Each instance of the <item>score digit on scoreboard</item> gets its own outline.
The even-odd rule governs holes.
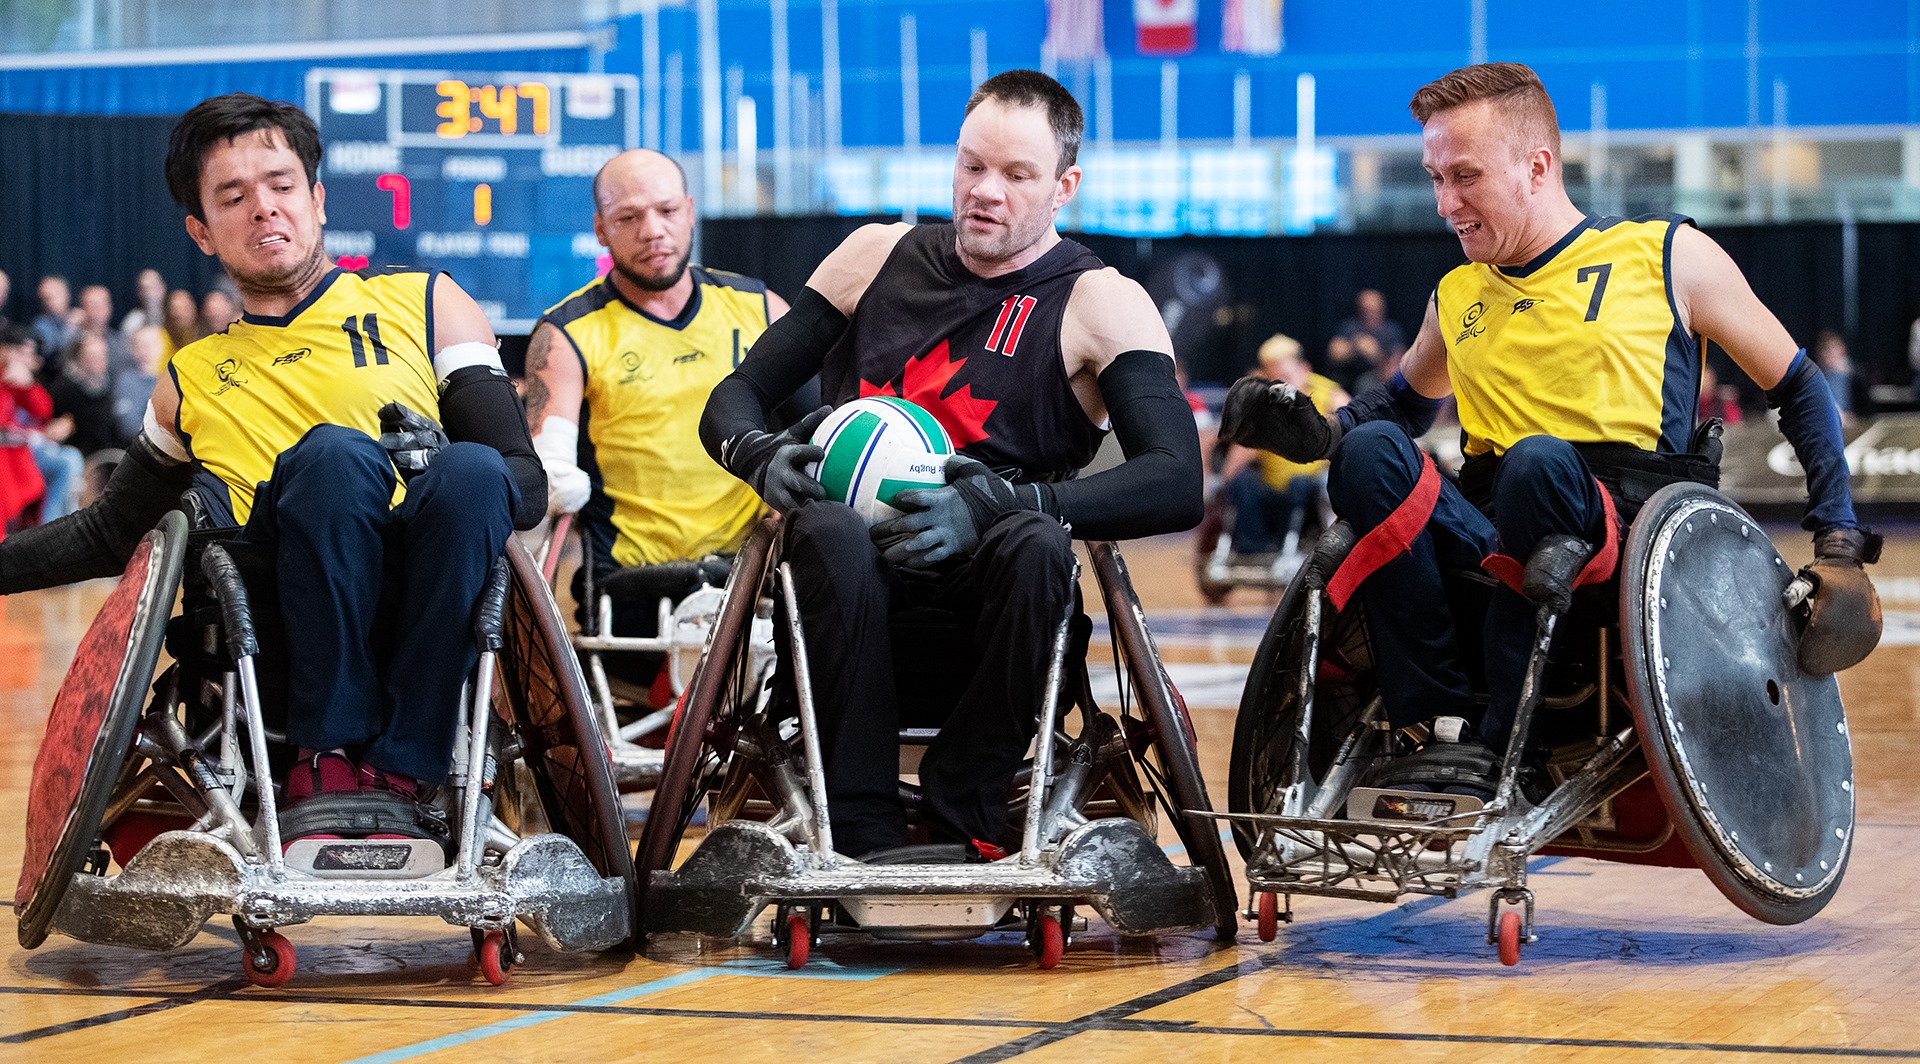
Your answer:
[[[527,332],[541,311],[592,277],[601,249],[592,235],[591,177],[616,153],[639,146],[639,85],[634,76],[400,70],[314,70],[308,75],[307,108],[318,124],[324,150],[321,177],[327,191],[327,251],[341,266],[391,265],[444,270],[480,303],[499,332]]]

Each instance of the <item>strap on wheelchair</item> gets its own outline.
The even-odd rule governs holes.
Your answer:
[[[1602,582],[1610,578],[1617,567],[1622,530],[1612,495],[1604,483],[1595,478],[1595,484],[1603,504],[1605,530],[1602,540],[1571,583],[1574,588]],[[1527,595],[1525,566],[1522,561],[1505,552],[1495,552],[1481,560],[1481,568],[1517,594]]]
[[[1365,579],[1410,548],[1413,541],[1424,529],[1436,506],[1440,494],[1441,480],[1437,467],[1430,456],[1421,450],[1422,470],[1410,494],[1384,521],[1361,537],[1328,582],[1327,595],[1337,611],[1343,608]]]

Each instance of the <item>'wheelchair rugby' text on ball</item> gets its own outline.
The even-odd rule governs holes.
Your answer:
[[[829,500],[846,502],[870,525],[900,513],[891,503],[900,491],[945,486],[944,463],[954,450],[947,432],[929,413],[912,402],[892,397],[865,397],[845,404],[834,410],[815,432],[811,441],[827,451],[817,473]]]

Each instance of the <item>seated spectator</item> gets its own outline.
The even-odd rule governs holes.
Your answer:
[[[31,332],[10,323],[0,323],[0,539],[4,538],[7,526],[43,496],[45,484],[32,454],[30,431],[20,422],[20,415],[37,408],[42,417],[50,407],[46,394],[34,377],[35,360]]]
[[[224,332],[229,324],[241,317],[232,298],[222,288],[216,287],[211,289],[202,297],[200,309],[200,335],[204,336]]]
[[[1351,391],[1358,392],[1390,379],[1407,347],[1404,333],[1398,323],[1387,318],[1385,298],[1378,290],[1366,289],[1358,293],[1356,300],[1357,314],[1341,323],[1328,347],[1328,357],[1332,374]]]
[[[116,421],[120,435],[128,441],[142,430],[146,406],[156,382],[157,373],[164,364],[164,332],[158,325],[147,325],[133,332],[129,337],[134,364],[114,375],[112,385]]]
[[[112,327],[113,307],[111,292],[103,285],[89,285],[82,289],[80,301],[79,326],[82,331],[101,336],[107,343],[109,375],[116,375],[133,365],[133,357],[127,336]]]
[[[74,429],[69,442],[87,456],[104,449],[124,446],[128,439],[121,436],[115,419],[111,377],[108,365],[108,349],[104,335],[83,331],[65,353],[66,369],[48,388],[56,415],[71,417]]]
[[[200,328],[198,304],[190,292],[183,290],[174,290],[167,295],[162,323],[163,327],[163,362],[171,359],[173,353],[200,338],[203,334]]]
[[[1824,330],[1817,336],[1813,352],[1814,361],[1825,377],[1844,430],[1851,430],[1856,422],[1856,410],[1853,392],[1853,370],[1844,338],[1834,330]]]
[[[11,297],[11,284],[10,277],[4,270],[0,270],[0,327],[11,323],[7,307]]]
[[[0,372],[7,372],[11,381],[27,380],[29,385],[9,391],[14,403],[6,425],[23,435],[33,463],[44,486],[38,518],[43,524],[73,510],[84,458],[76,448],[63,444],[74,428],[71,418],[54,416],[52,400],[45,389],[34,378],[41,368],[32,333],[16,325],[0,329]]]
[[[57,275],[48,275],[41,279],[37,289],[41,310],[32,323],[32,329],[42,363],[40,371],[42,381],[48,380],[59,371],[62,354],[78,332],[73,312],[71,290],[65,278]]]
[[[1703,422],[1712,417],[1719,417],[1725,425],[1739,424],[1744,416],[1738,400],[1738,389],[1733,385],[1720,383],[1712,363],[1703,364],[1696,421]]]
[[[1235,445],[1230,447],[1221,476],[1234,509],[1232,551],[1241,557],[1274,554],[1282,551],[1288,531],[1306,527],[1323,494],[1327,461],[1296,463],[1275,454]],[[1312,372],[1303,356],[1302,344],[1290,337],[1277,334],[1261,345],[1256,375],[1289,384],[1312,400],[1317,410],[1329,415],[1348,402],[1348,394],[1332,379]]]
[[[164,314],[164,305],[168,292],[164,278],[157,270],[149,268],[140,271],[136,284],[137,304],[124,317],[120,325],[120,331],[130,336],[143,327],[162,324]]]

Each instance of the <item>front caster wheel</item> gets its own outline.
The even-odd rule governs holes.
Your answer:
[[[289,981],[295,969],[295,950],[289,940],[276,931],[267,931],[249,939],[243,938],[243,966],[247,980],[253,985],[265,988],[280,988]]]

